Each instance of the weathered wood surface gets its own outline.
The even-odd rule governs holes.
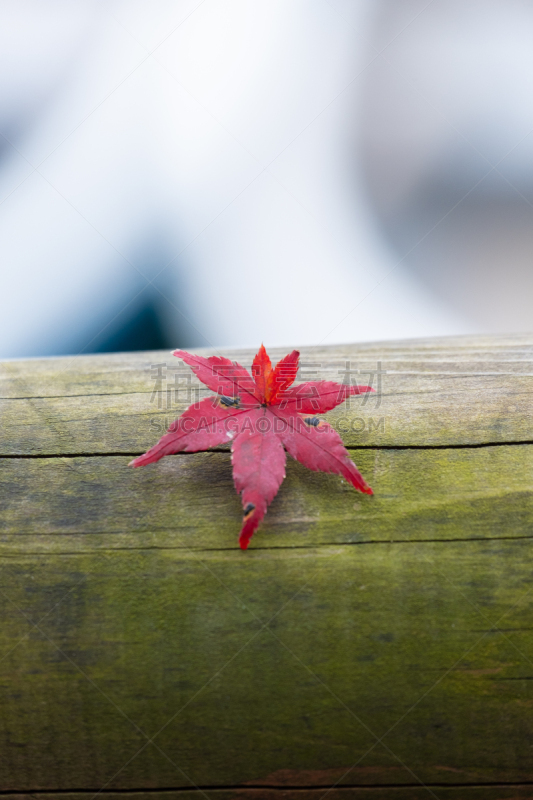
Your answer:
[[[228,452],[173,456],[140,471],[126,468],[131,454],[141,453],[184,406],[187,384],[167,403],[167,393],[154,397],[150,365],[174,361],[167,352],[18,362],[0,364],[1,425],[0,464],[0,788],[7,797],[81,798],[154,797],[180,798],[321,800],[329,789],[328,798],[447,798],[533,798],[533,336],[477,337],[306,350],[309,377],[343,379],[338,370],[382,370],[382,396],[331,414],[376,496],[364,497],[333,476],[312,473],[290,461],[287,478],[246,554],[236,549],[241,509],[233,489]]]
[[[351,449],[351,454],[376,493],[371,497],[360,494],[336,476],[311,472],[296,462],[288,462],[287,477],[253,541],[254,548],[300,547],[380,541],[399,541],[506,538],[518,538],[532,535],[533,503],[533,445],[416,450],[408,449]],[[155,467],[133,470],[126,468],[130,458],[122,456],[0,460],[0,493],[4,499],[0,522],[0,553],[75,551],[127,547],[131,545],[202,550],[235,548],[242,519],[242,506],[233,486],[229,452],[168,456]]]
[[[397,343],[326,348],[302,348],[302,379],[343,380],[348,361],[352,382],[367,383],[372,372],[377,389],[376,371],[381,364],[382,396],[351,398],[349,408],[341,407],[328,416],[338,426],[347,445],[408,446],[455,445],[533,441],[531,421],[531,398],[533,387],[533,337],[524,335],[504,338],[461,337],[402,344]],[[166,351],[149,353],[40,360],[3,363],[0,373],[3,424],[1,454],[75,454],[144,451],[186,405],[188,391],[200,385],[195,379],[187,385],[188,368],[178,373],[178,403],[173,391],[179,361]],[[151,365],[168,364],[163,390],[155,399]],[[235,350],[231,355],[249,365],[254,354]],[[284,355],[282,350],[273,351],[274,356]]]

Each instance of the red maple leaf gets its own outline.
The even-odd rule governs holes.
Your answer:
[[[181,452],[196,452],[231,441],[234,484],[237,491],[242,494],[244,517],[239,541],[241,549],[245,549],[277,492],[285,475],[286,452],[312,470],[340,474],[357,489],[368,494],[373,493],[350,458],[338,433],[323,419],[315,416],[333,409],[351,395],[372,391],[372,387],[346,385],[328,381],[314,381],[292,386],[298,370],[299,352],[295,350],[273,366],[262,344],[252,364],[252,376],[244,367],[226,358],[215,356],[205,358],[176,349],[174,355],[184,360],[206,386],[218,394],[191,405],[172,425],[156,445],[130,463],[134,468],[158,461],[164,456]]]

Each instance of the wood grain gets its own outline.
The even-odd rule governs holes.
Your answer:
[[[533,441],[533,336],[521,336],[495,340],[449,339],[400,345],[390,344],[325,348],[302,348],[301,379],[344,380],[348,362],[351,382],[367,384],[373,378],[376,390],[378,364],[382,372],[380,396],[354,397],[327,416],[349,446],[441,446],[522,441]],[[201,385],[194,379],[189,384],[190,370],[176,371],[181,363],[166,351],[143,354],[124,354],[3,363],[0,367],[0,391],[3,426],[1,454],[141,453],[150,446],[195,397],[191,392]],[[153,365],[166,364],[162,388],[154,397],[155,382]],[[254,354],[250,351],[238,351],[226,354],[249,365]],[[177,398],[174,389],[177,374],[179,382]],[[201,389],[200,396],[210,393]]]
[[[337,476],[311,472],[293,460],[288,460],[286,477],[250,547],[260,548],[313,546],[384,541],[400,541],[533,537],[533,444],[474,448],[354,450],[350,453],[375,491],[374,497],[359,493]],[[241,503],[233,487],[230,454],[217,452],[170,456],[144,469],[128,469],[129,457],[0,459],[0,553],[24,552],[28,547],[34,552],[138,546],[204,549],[235,548],[242,515]]]

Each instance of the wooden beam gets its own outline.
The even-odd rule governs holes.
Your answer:
[[[166,392],[154,398],[151,365],[172,361],[168,354],[150,353],[2,363],[2,434],[0,468],[0,791],[13,800],[37,794],[44,798],[150,798],[237,800],[311,800],[355,798],[444,798],[498,800],[530,797],[533,780],[533,627],[531,623],[533,507],[533,336],[475,337],[306,350],[307,370],[320,363],[318,378],[342,378],[341,369],[382,370],[382,395],[331,415],[376,496],[362,496],[335,476],[314,473],[289,461],[286,480],[246,553],[236,547],[242,508],[232,486],[229,454],[224,451],[174,456],[139,471],[127,468],[129,457],[152,444],[184,405],[183,397],[166,409]],[[249,363],[250,352],[232,355]]]

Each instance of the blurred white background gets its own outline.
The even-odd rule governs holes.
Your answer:
[[[295,345],[477,332],[531,330],[533,227],[533,1],[514,0],[98,0],[2,0],[0,8],[0,357],[16,357],[161,347]]]

